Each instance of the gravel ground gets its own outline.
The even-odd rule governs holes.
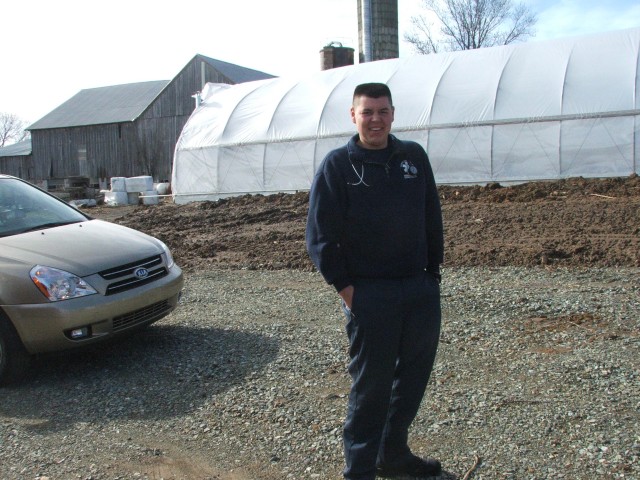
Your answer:
[[[37,359],[31,376],[22,384],[0,390],[0,479],[15,479],[338,479],[342,468],[341,431],[349,387],[346,334],[336,295],[315,273],[295,271],[212,270],[188,273],[182,304],[173,314],[132,338],[86,351]],[[581,268],[445,268],[442,287],[444,322],[438,358],[425,401],[410,435],[414,451],[441,458],[446,472],[441,479],[640,479],[640,268]]]

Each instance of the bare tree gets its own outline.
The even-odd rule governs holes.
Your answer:
[[[435,21],[431,21],[424,15],[412,16],[413,31],[405,34],[403,39],[411,44],[418,53],[427,54],[442,51],[466,50],[499,45],[506,45],[535,35],[534,27],[538,17],[523,3],[515,4],[510,0],[423,0],[424,7],[430,12]]]
[[[28,136],[28,132],[25,129],[27,124],[16,115],[7,113],[0,112],[0,147],[3,147],[8,144],[18,142],[23,140]]]

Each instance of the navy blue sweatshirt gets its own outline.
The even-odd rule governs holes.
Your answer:
[[[357,145],[357,133],[345,146],[331,151],[325,158],[317,171],[311,188],[306,233],[307,249],[311,259],[326,281],[339,292],[358,278],[399,278],[415,275],[424,270],[437,274],[443,259],[444,242],[441,208],[433,173],[426,152],[417,142],[402,141],[390,134],[388,148],[381,150],[363,149]]]

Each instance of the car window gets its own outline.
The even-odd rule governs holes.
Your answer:
[[[0,237],[23,233],[27,231],[80,222],[87,220],[85,216],[74,208],[64,202],[58,200],[30,184],[15,178],[0,178]]]

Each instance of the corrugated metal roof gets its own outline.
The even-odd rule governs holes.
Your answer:
[[[86,89],[82,90],[70,99],[45,116],[28,127],[27,130],[73,127],[115,123],[130,122],[137,119],[170,82],[169,80],[162,80]],[[198,54],[196,57],[207,63],[227,78],[233,83],[240,83],[271,78],[275,76],[266,73],[218,60]]]
[[[236,84],[241,83],[272,78],[276,77],[266,73],[215,59],[201,55],[196,55],[199,57],[210,65],[223,75]]]
[[[162,80],[86,89],[84,89],[41,119],[29,126],[28,130],[46,129],[126,122],[135,120],[150,104],[168,84],[169,80]]]
[[[0,157],[24,156],[32,154],[32,147],[31,140],[27,139],[16,143],[11,145],[5,146],[0,149]]]

